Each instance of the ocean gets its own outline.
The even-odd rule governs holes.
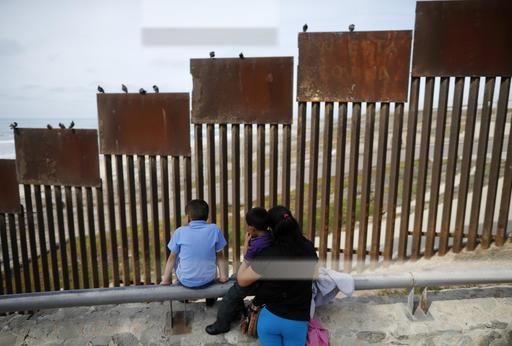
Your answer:
[[[23,118],[17,119],[7,118],[0,118],[0,159],[15,159],[15,149],[13,133],[9,126],[14,121],[18,122],[18,127],[35,128],[46,128],[47,123],[58,129],[59,122],[64,123],[67,127],[73,120],[75,123],[75,128],[97,129],[97,118],[91,118],[69,119],[57,118],[53,119],[33,118]]]

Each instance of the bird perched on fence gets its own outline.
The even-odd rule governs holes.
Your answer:
[[[127,89],[126,85],[122,84],[122,91],[126,93],[128,93],[128,87]]]
[[[141,95],[145,95],[146,94],[146,90],[142,88],[141,89],[140,87],[139,92]]]
[[[349,27],[349,31],[352,32],[355,30],[355,25],[354,24],[350,24]]]
[[[61,129],[66,129],[66,126],[62,123],[60,123],[58,124]]]
[[[157,85],[153,85],[153,87],[152,87],[155,93],[159,93],[159,89]]]
[[[213,51],[212,50],[209,54],[210,58],[215,58],[215,52]]]
[[[307,23],[303,25],[303,32],[307,32],[308,28],[308,27]]]
[[[54,128],[49,124],[47,124],[47,129],[51,130]]]
[[[16,122],[14,122],[9,125],[9,127],[12,129],[10,130],[14,130],[17,129],[18,125],[18,123]]]
[[[99,93],[105,93],[104,89],[100,86],[98,85],[97,89]]]
[[[244,59],[244,56],[242,52],[240,52],[239,57],[240,59]]]
[[[71,129],[73,129],[75,125],[74,121],[71,121],[71,122],[68,128]]]

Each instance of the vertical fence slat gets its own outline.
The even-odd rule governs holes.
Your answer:
[[[431,127],[434,91],[435,79],[434,77],[426,77],[424,104],[422,114],[421,135],[419,161],[417,185],[416,193],[412,243],[411,250],[411,258],[415,259],[419,258],[420,254],[423,224],[423,219],[425,204],[425,200],[427,176],[429,157]]]
[[[51,263],[52,279],[53,289],[57,291],[60,289],[59,272],[59,266],[57,260],[57,245],[55,242],[55,223],[53,217],[52,187],[44,184],[44,195],[45,205],[46,219],[48,226],[48,242],[50,246],[50,255]]]
[[[509,136],[507,148],[507,152],[504,170],[504,179],[501,197],[498,219],[496,235],[496,245],[500,246],[504,245],[505,241],[507,237],[507,228],[509,219],[508,214],[509,216],[510,201],[512,189],[512,136],[509,132]]]
[[[233,272],[237,272],[240,261],[240,188],[240,128],[238,124],[232,124],[232,153],[231,157],[232,161],[231,171],[232,173],[231,177],[232,189],[232,212],[233,256]]]
[[[188,203],[191,199],[192,201],[192,172],[191,157],[187,156],[182,159],[184,159],[185,167],[185,203]]]
[[[171,235],[170,212],[170,202],[169,198],[170,194],[169,185],[169,173],[168,156],[161,156],[160,159],[162,186],[162,210],[164,231],[165,249],[165,258],[167,258],[170,252],[167,246],[170,240]]]
[[[252,124],[246,124],[244,127],[244,195],[245,215],[252,207],[253,195],[252,191],[253,183],[253,154],[252,156],[253,149],[253,145]]]
[[[357,256],[358,264],[358,270],[362,270],[364,266],[366,254],[369,214],[371,184],[371,180],[373,145],[374,130],[375,120],[375,103],[367,103],[365,125],[363,166],[361,186],[361,198],[360,211],[359,230]]]
[[[410,99],[408,116],[406,145],[405,150],[405,158],[404,177],[402,203],[401,212],[400,229],[398,249],[398,258],[401,260],[405,260],[407,253],[407,247],[411,206],[412,187],[416,139],[416,135],[420,81],[420,77],[413,77],[411,83]]]
[[[397,205],[400,165],[400,158],[402,142],[403,121],[404,109],[404,103],[396,103],[393,122],[393,131],[390,167],[389,190],[388,194],[386,224],[386,231],[383,257],[386,264],[392,259],[395,233],[395,222]],[[417,98],[415,100],[417,103]]]
[[[96,197],[98,216],[99,237],[100,245],[101,260],[102,264],[101,266],[102,274],[102,287],[109,287],[109,279],[107,246],[105,221],[104,208],[104,198],[102,182],[100,186],[96,188]]]
[[[179,157],[172,157],[173,165],[172,169],[173,179],[173,210],[175,222],[175,228],[181,227],[181,200],[180,167],[180,161]]]
[[[256,181],[257,207],[265,207],[265,162],[266,158],[265,153],[265,125],[261,124],[257,124],[257,177]]]
[[[38,225],[39,244],[40,254],[42,266],[43,280],[45,291],[50,291],[51,289],[49,269],[47,245],[46,242],[46,236],[44,218],[44,213],[42,203],[42,198],[40,185],[34,185],[34,190],[36,206],[37,221]]]
[[[461,175],[460,179],[458,197],[456,217],[454,233],[453,250],[456,254],[462,249],[462,245],[466,212],[466,207],[468,195],[470,174],[472,155],[474,137],[478,103],[478,97],[480,80],[479,76],[471,78],[468,102],[465,128],[464,132],[463,155],[461,165]]]
[[[283,135],[282,158],[282,168],[281,172],[282,176],[282,183],[281,198],[282,204],[288,207],[290,206],[290,196],[291,164],[291,125],[283,125]]]
[[[310,143],[309,164],[308,198],[307,227],[307,237],[315,244],[316,226],[317,191],[318,175],[319,153],[319,133],[320,111],[320,102],[312,102],[311,123],[311,132]]]
[[[216,187],[215,164],[215,129],[214,124],[207,124],[207,150],[208,180],[208,202],[210,210],[210,223],[216,223],[217,218],[216,211]]]
[[[468,238],[467,249],[470,251],[474,250],[477,244],[477,238],[480,216],[480,209],[481,205],[486,161],[490,126],[492,111],[492,106],[495,83],[495,77],[487,77],[485,83],[484,99],[483,101],[478,142],[475,177],[471,207],[470,221],[468,231]]]
[[[439,101],[438,103],[435,136],[434,153],[432,168],[432,175],[430,187],[430,196],[427,226],[427,231],[424,256],[429,259],[434,253],[434,247],[436,232],[436,226],[438,213],[439,191],[441,183],[442,164],[446,123],[447,108],[450,79],[449,77],[441,77],[441,81],[439,93]]]
[[[15,214],[10,213],[7,214],[8,220],[10,239],[10,244],[11,254],[13,266],[12,266],[14,277],[14,293],[21,293],[22,291],[21,276],[20,267],[18,246],[16,225]]]
[[[446,176],[442,216],[441,223],[439,246],[439,250],[438,254],[442,256],[448,251],[448,241],[450,230],[450,225],[452,214],[452,207],[454,192],[454,188],[457,160],[461,118],[464,87],[464,77],[457,77],[455,80],[455,88],[453,100],[453,104],[451,118],[450,135],[448,151],[448,158],[446,166]]]
[[[27,293],[32,291],[32,286],[30,272],[30,267],[29,262],[30,264],[28,253],[28,246],[26,233],[25,220],[25,212],[22,204],[20,207],[21,208],[20,212],[17,217],[19,226],[20,238],[20,242],[22,261],[23,272],[24,292]]]
[[[111,155],[104,155],[105,161],[107,184],[107,194],[109,217],[110,245],[112,263],[114,286],[119,286],[119,261],[117,249],[117,238],[116,217],[115,212],[114,189],[113,178],[112,159]]]
[[[325,262],[327,258],[328,239],[330,227],[329,226],[329,215],[331,180],[332,142],[333,138],[333,108],[334,106],[332,102],[327,102],[325,105],[325,112],[323,136],[324,141],[323,146],[322,186],[321,207],[321,227],[319,252],[321,261]]]
[[[496,232],[496,245],[501,246],[505,244],[505,240],[507,236],[508,217],[510,206],[510,198],[512,191],[512,135],[509,133],[507,149],[507,157],[505,162],[505,166],[503,174],[503,187],[501,193],[500,209],[498,216],[498,226]]]
[[[83,204],[83,195],[81,187],[75,187],[76,205],[77,213],[78,229],[79,237],[80,257],[82,272],[82,288],[90,288],[89,278],[88,261],[86,246],[85,229],[84,217]]]
[[[59,272],[57,256],[57,248],[55,236],[55,227],[53,211],[52,192],[51,186],[45,185],[44,188],[46,217],[48,226],[48,234],[50,250],[51,266],[53,290],[59,290],[60,288]]]
[[[99,286],[99,281],[98,262],[96,242],[96,232],[94,212],[93,197],[92,187],[86,187],[87,218],[88,222],[89,244],[91,260],[91,267],[92,275],[93,287],[98,288]]]
[[[70,287],[70,282],[68,262],[66,241],[64,221],[64,216],[63,211],[64,209],[62,197],[62,190],[61,186],[54,186],[54,190],[56,205],[57,219],[58,229],[60,257],[61,261],[61,269],[62,273],[63,283],[62,287],[67,291]]]
[[[139,243],[138,230],[139,228],[137,220],[137,207],[136,199],[135,176],[135,171],[134,158],[131,154],[127,156],[128,179],[130,207],[130,219],[132,242],[132,264],[133,270],[134,284],[136,285],[140,284],[140,268],[139,247]],[[165,208],[166,199],[169,204],[168,196],[164,195],[164,208]],[[164,190],[165,188],[165,184],[166,180],[164,180]],[[168,179],[167,184],[168,186]]]
[[[72,194],[72,190],[70,186],[66,186],[65,189],[66,206],[67,226],[69,239],[70,251],[70,256],[72,268],[73,284],[73,288],[76,289],[80,288],[80,284],[78,266],[78,260],[77,262],[78,254],[76,244],[77,244],[76,239],[74,217],[74,210]]]
[[[298,109],[297,145],[296,175],[295,188],[295,200],[296,204],[295,209],[295,215],[301,229],[303,229],[304,207],[304,194],[305,172],[305,160],[306,138],[306,122],[307,102],[299,102]]]
[[[389,123],[389,103],[381,103],[379,115],[379,131],[377,155],[376,177],[375,184],[375,194],[372,225],[372,235],[370,253],[371,263],[374,264],[378,262],[380,249],[381,228],[383,209],[384,185],[385,181],[388,131]]]
[[[30,185],[24,185],[24,193],[26,210],[27,220],[28,235],[30,247],[30,251],[32,272],[32,277],[34,288],[36,292],[40,292],[41,290],[40,275],[38,263],[38,259],[36,243],[36,234],[34,222],[34,215],[32,201],[32,194]]]
[[[269,177],[270,175],[269,184],[270,195],[269,202],[269,206],[272,207],[277,205],[278,177],[278,124],[271,124],[270,129],[270,158]]]
[[[146,171],[145,156],[139,154],[137,158],[140,196],[141,219],[142,229],[143,255],[144,259],[144,284],[148,285],[151,283],[150,260],[149,228],[148,213],[147,199],[146,180]]]
[[[347,212],[345,232],[344,263],[344,268],[346,272],[350,272],[352,269],[352,262],[354,242],[354,236],[356,216],[356,203],[357,191],[358,169],[360,131],[361,119],[361,103],[356,102],[351,106],[353,107],[350,131],[351,138],[350,143],[349,178],[348,184],[347,207]]]
[[[343,218],[343,196],[345,180],[345,164],[347,132],[347,103],[343,102],[338,104],[338,122],[337,130],[336,161],[334,194],[333,230],[332,259],[332,266],[334,270],[339,270],[339,262],[341,242],[341,230],[344,219]]]
[[[151,196],[152,219],[153,237],[153,248],[155,268],[155,283],[159,282],[161,278],[161,254],[160,235],[159,216],[158,207],[159,209],[158,196],[158,186],[157,173],[156,156],[150,156],[150,174]]]
[[[4,274],[1,267],[3,267],[0,264],[0,295],[3,295],[7,293],[5,292],[4,291],[4,286],[5,272]],[[5,216],[4,214],[0,214],[0,241],[2,241],[2,245],[4,243],[2,239],[1,238],[4,231],[3,227],[5,227]],[[6,262],[2,257],[2,263],[6,264]],[[0,256],[3,257],[3,256],[0,252]]]
[[[498,186],[499,173],[500,169],[503,144],[504,132],[506,121],[506,117],[510,88],[510,77],[502,77],[500,83],[500,88],[495,125],[495,129],[493,138],[492,155],[490,167],[488,188],[487,193],[487,198],[484,221],[481,242],[482,248],[486,249],[490,246],[494,216],[495,212],[496,194]]]
[[[0,213],[0,238],[2,246],[2,260],[4,269],[5,289],[6,294],[13,294],[12,272],[10,266],[10,259],[8,245],[7,235],[7,231],[6,214]]]
[[[123,270],[123,277],[124,285],[128,285],[130,281],[129,256],[128,258],[128,237],[126,215],[125,183],[124,182],[124,174],[123,155],[115,155],[116,165],[117,181],[118,203],[118,208],[120,224],[121,238],[121,249],[123,264],[122,262]]]
[[[221,186],[220,187],[220,227],[228,244],[224,250],[225,259],[229,259],[229,241],[228,202],[228,173],[227,166],[228,168],[227,145],[227,124],[220,124],[219,128],[220,136],[220,147],[219,149],[220,153],[219,158],[220,168],[219,177]],[[227,260],[226,263],[227,266]]]
[[[204,179],[203,168],[204,170],[203,161],[203,143],[202,124],[195,124],[194,127],[195,134],[194,132],[195,152],[196,157],[195,164],[195,172],[196,194],[196,199],[204,199]]]

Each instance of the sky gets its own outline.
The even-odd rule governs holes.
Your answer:
[[[241,51],[246,56],[294,56],[297,67],[297,35],[305,22],[311,31],[346,31],[350,24],[355,24],[357,30],[397,30],[414,29],[415,0],[265,0],[244,3],[239,0],[189,0],[185,1],[159,0],[1,0],[0,5],[0,119],[7,120],[25,118],[93,118],[97,117],[96,100],[96,87],[101,84],[107,92],[119,92],[122,82],[133,92],[142,87],[148,90],[156,83],[163,92],[192,92],[189,58],[207,58],[210,51],[215,51],[217,57],[236,57]]]

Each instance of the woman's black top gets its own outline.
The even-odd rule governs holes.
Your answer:
[[[303,321],[309,321],[310,317],[310,307],[312,295],[312,281],[318,259],[313,244],[308,240],[304,238],[301,242],[304,246],[300,246],[300,254],[296,247],[285,247],[274,244],[260,252],[251,263],[252,269],[261,276],[259,288],[257,290],[255,300],[256,304],[260,305],[264,304],[269,311],[278,316],[287,319]]]

